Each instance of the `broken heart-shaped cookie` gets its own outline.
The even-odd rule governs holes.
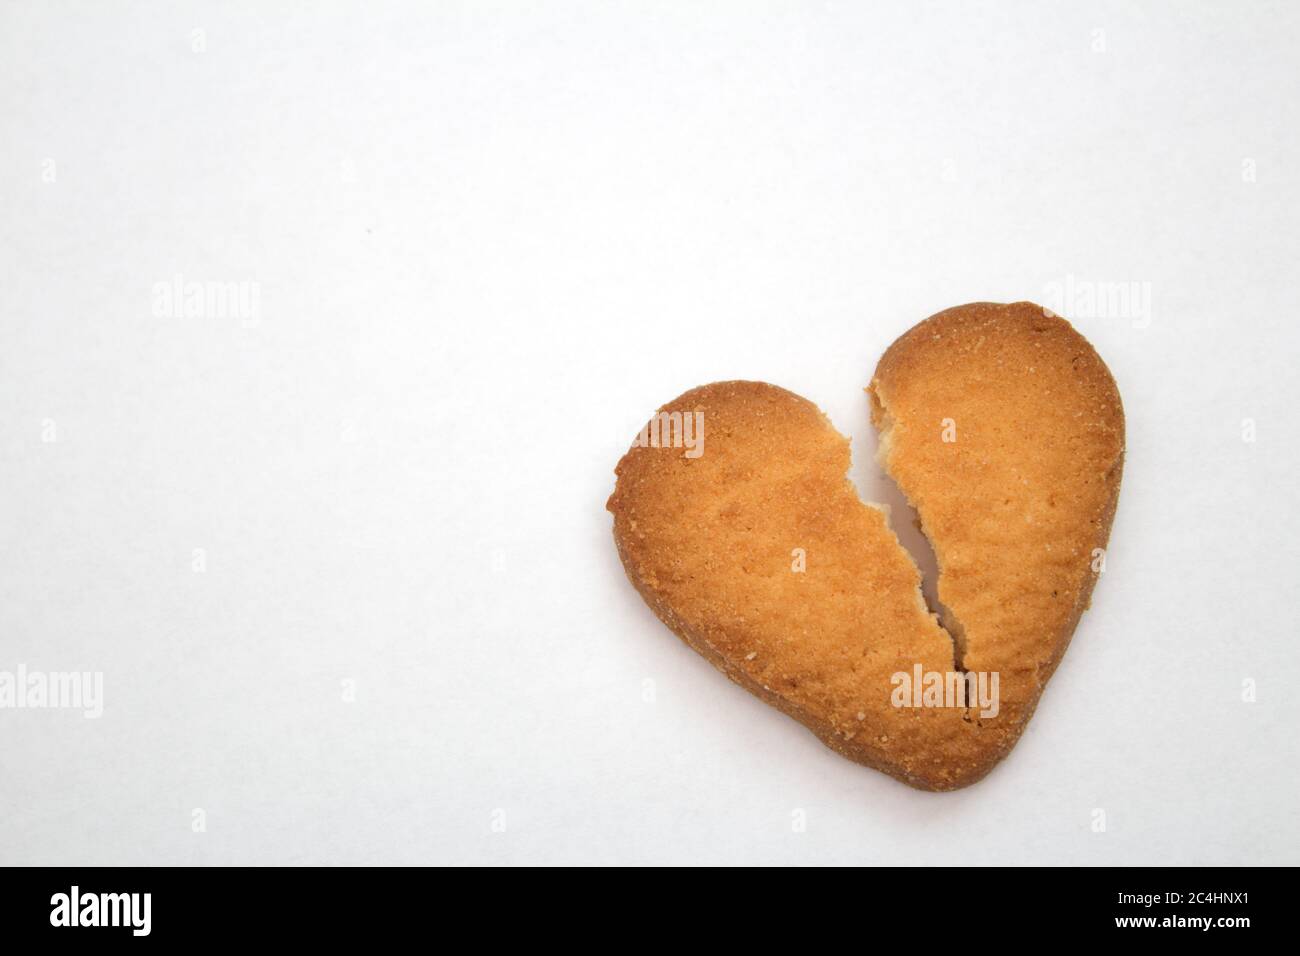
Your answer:
[[[980,780],[1017,742],[1084,611],[1101,567],[1120,485],[1124,447],[1124,415],[1115,381],[1094,349],[1067,321],[1031,303],[975,303],[940,312],[906,332],[884,354],[869,387],[872,420],[880,432],[879,460],[915,509],[939,565],[937,614],[926,607],[918,567],[890,528],[884,507],[863,503],[849,480],[850,446],[813,403],[771,384],[737,381],[702,385],[662,407],[617,466],[617,487],[608,502],[618,550],[630,580],[664,623],[732,680],[801,722],[838,753],[922,789],[953,790]]]

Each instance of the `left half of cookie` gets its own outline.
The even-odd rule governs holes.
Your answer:
[[[766,383],[735,381],[697,387],[662,407],[617,466],[617,484],[606,508],[614,515],[614,538],[628,577],[657,616],[678,636],[735,682],[805,725],[836,752],[923,789],[952,789],[972,783],[987,772],[1004,751],[966,710],[897,706],[898,673],[954,672],[954,644],[922,598],[919,570],[890,527],[884,509],[863,502],[849,480],[850,446],[814,404],[786,390]]]

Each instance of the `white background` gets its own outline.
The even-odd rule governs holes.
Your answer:
[[[1297,863],[1297,401],[1296,261],[1300,254],[1300,6],[1281,3],[745,3],[128,4],[4,3],[0,36],[0,670],[102,671],[105,714],[0,709],[0,863],[33,864],[266,863]],[[733,377],[772,381],[817,401],[855,444],[854,479],[867,497],[888,500],[862,391],[883,348],[919,319],[963,301],[1042,299],[1065,282],[1137,282],[1152,295],[1149,316],[1070,315],[1115,372],[1128,414],[1128,462],[1106,572],[1066,658],[1018,749],[985,781],[958,794],[923,794],[835,756],[802,728],[727,682],[652,617],[623,576],[604,509],[616,462],[651,409],[694,385]],[[257,283],[258,319],[156,314],[154,286],[184,281]]]

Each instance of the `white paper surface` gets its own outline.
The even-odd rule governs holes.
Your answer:
[[[0,708],[0,864],[439,863],[1300,863],[1297,814],[1297,323],[1300,8],[1283,4],[440,3],[174,4],[4,4],[0,33],[0,671],[101,673],[104,711]],[[1128,414],[1128,459],[1105,577],[1021,745],[984,783],[951,795],[922,794],[834,755],[798,725],[727,682],[656,621],[623,576],[604,509],[615,463],[650,410],[696,384],[736,377],[772,381],[818,402],[854,443],[854,478],[868,498],[888,500],[862,389],[887,344],[927,314],[967,301],[1047,298],[1072,288],[1065,311],[1114,370]],[[1137,296],[1113,315],[1085,297],[1121,287]],[[222,290],[246,296],[244,312],[220,307]]]

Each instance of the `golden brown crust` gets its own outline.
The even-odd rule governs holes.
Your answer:
[[[678,635],[734,681],[803,723],[836,752],[924,789],[953,789],[978,781],[1014,745],[1092,592],[1092,548],[1104,547],[1118,488],[1124,424],[1114,383],[1095,352],[1067,323],[1023,302],[1012,306],[978,304],[942,312],[902,336],[883,357],[871,385],[874,420],[886,429],[884,462],[917,508],[941,562],[940,597],[951,614],[960,650],[923,603],[916,566],[890,529],[882,510],[862,503],[848,479],[849,446],[815,405],[781,388],[756,382],[724,382],[692,389],[662,411],[704,416],[703,454],[685,447],[633,447],[617,466],[618,483],[609,501],[617,547],[630,579],[656,614]],[[1000,670],[1000,713],[991,719],[965,709],[893,706],[895,673],[952,672],[959,664],[971,670]],[[955,442],[943,441],[944,418],[955,424]]]

